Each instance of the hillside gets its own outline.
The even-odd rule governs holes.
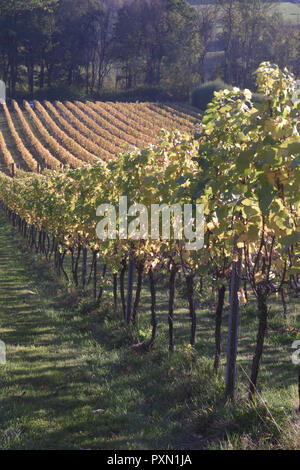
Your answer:
[[[159,132],[162,128],[169,130],[176,128],[183,131],[191,131],[200,119],[199,112],[188,105],[141,103],[68,102],[42,103],[37,101],[33,103],[25,102],[23,107],[14,102],[11,107],[1,105],[0,112],[0,169],[10,174],[13,167],[24,170],[37,171],[45,167],[55,169],[63,165],[68,165],[74,168],[79,167],[87,163],[92,163],[98,158],[108,161],[127,148],[140,147],[157,142]]]

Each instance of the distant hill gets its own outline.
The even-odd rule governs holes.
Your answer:
[[[216,4],[217,2],[217,0],[186,0],[192,5],[199,5],[212,4]],[[282,1],[277,1],[276,3],[291,3],[300,5],[300,0],[280,0]],[[270,0],[265,0],[266,2],[270,2]],[[274,3],[275,3],[275,2],[271,2]]]
[[[266,2],[272,3],[278,10],[282,14],[284,19],[289,22],[295,24],[300,24],[300,0],[280,1],[274,2],[266,0]],[[193,6],[201,8],[201,6],[208,5],[212,5],[217,3],[217,0],[186,0]]]

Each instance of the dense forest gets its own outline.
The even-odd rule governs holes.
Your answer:
[[[300,67],[299,24],[291,23],[268,2],[257,0],[219,0],[210,4],[203,2],[191,2],[204,4],[196,9],[184,0],[55,0],[0,0],[0,77],[8,84],[8,93],[11,98],[22,97],[42,97],[41,92],[46,96],[51,89],[72,89],[86,96],[101,96],[104,90],[116,91],[141,88],[166,90],[177,98],[185,98],[197,86],[205,81],[220,78],[227,83],[244,87],[254,87],[253,73],[263,59],[278,63],[282,67],[286,66],[297,75]]]

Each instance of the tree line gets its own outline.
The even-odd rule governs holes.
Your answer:
[[[281,67],[288,66],[297,76],[300,66],[299,25],[288,24],[269,2],[258,0],[219,0],[213,4],[205,4],[197,9],[184,0],[72,0],[0,0],[0,77],[7,83],[9,96],[13,98],[26,93],[34,97],[34,92],[60,86],[73,87],[89,96],[102,94],[103,90],[135,89],[140,87],[159,88],[172,91],[177,97],[186,96],[209,76],[213,78],[219,77],[229,84],[245,87],[254,87],[253,73],[262,60],[269,60],[278,63]]]

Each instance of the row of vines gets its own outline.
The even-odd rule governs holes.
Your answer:
[[[9,131],[8,137],[20,158],[22,170],[35,172],[45,168],[58,170],[62,165],[77,168],[87,163],[92,164],[98,159],[109,161],[126,148],[140,147],[157,142],[157,136],[161,128],[170,129],[174,126],[183,131],[190,131],[199,117],[192,109],[181,106],[154,105],[147,103],[120,103],[80,102],[52,103],[48,101],[41,103],[37,101],[33,103],[24,102],[23,107],[13,100],[11,107],[3,106],[4,117]],[[12,174],[17,169],[11,170],[16,163],[10,152],[7,151],[7,143],[5,138],[2,134],[0,162],[3,166],[3,170],[8,174]]]
[[[127,324],[137,322],[143,282],[147,279],[151,294],[151,337],[139,346],[146,349],[153,345],[157,336],[156,298],[157,286],[163,276],[168,278],[168,296],[169,350],[174,351],[174,306],[176,291],[176,278],[179,274],[185,281],[190,320],[190,346],[195,347],[197,319],[195,303],[195,283],[210,278],[217,288],[218,296],[215,333],[216,347],[214,366],[217,374],[220,368],[222,315],[226,290],[230,293],[229,333],[226,376],[226,394],[233,399],[234,392],[239,306],[250,288],[257,301],[259,324],[250,377],[249,395],[255,395],[268,318],[268,303],[271,295],[289,288],[299,294],[300,252],[300,232],[299,228],[300,202],[300,102],[295,99],[296,80],[289,72],[269,63],[262,63],[257,72],[258,91],[264,95],[262,103],[253,105],[251,91],[238,89],[219,91],[208,108],[198,132],[162,131],[158,144],[123,152],[108,163],[98,159],[94,164],[60,172],[52,171],[11,178],[2,173],[0,177],[0,197],[7,214],[28,241],[30,247],[43,254],[49,260],[54,257],[57,268],[68,278],[64,265],[67,256],[71,259],[71,269],[74,282],[85,290],[90,279],[94,279],[94,295],[96,304],[100,305],[110,275],[116,313],[119,294],[124,320]],[[204,204],[205,230],[204,247],[199,251],[186,251],[185,240],[152,239],[141,235],[126,239],[110,238],[109,231],[105,240],[99,240],[95,230],[100,218],[95,211],[102,203],[118,207],[121,196],[128,196],[128,206],[138,203],[150,208],[152,204]],[[67,104],[58,107],[73,112],[73,116],[91,129],[102,128],[105,135],[102,117],[113,127],[114,116],[109,104],[97,112],[97,104]],[[137,138],[137,129],[143,130],[152,105],[144,105],[139,122],[128,143]],[[134,221],[142,209],[137,204],[129,217],[138,234],[139,226]],[[129,106],[123,122],[133,119],[135,104]],[[116,142],[124,138],[125,128],[116,130]],[[87,267],[88,254],[93,258],[90,274]],[[180,124],[183,118],[178,110],[176,125]],[[77,271],[81,259],[81,279]],[[64,111],[64,119],[68,119],[68,112]],[[162,106],[163,115],[169,110]],[[46,103],[50,113],[53,108]],[[44,112],[43,119],[49,119]]]

